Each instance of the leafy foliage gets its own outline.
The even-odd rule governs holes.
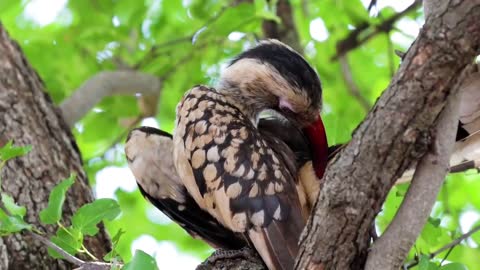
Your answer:
[[[0,192],[2,205],[4,207],[0,207],[0,236],[8,235],[26,230],[31,230],[32,226],[23,220],[26,213],[26,208],[15,203],[14,199],[9,195],[3,192]],[[31,146],[14,146],[12,140],[3,145],[0,149],[0,178],[1,176],[1,172],[3,167],[7,161],[26,154],[31,150]]]
[[[60,221],[62,214],[62,208],[65,200],[66,192],[74,182],[76,175],[72,174],[70,177],[64,180],[57,185],[51,192],[49,196],[49,200],[47,208],[43,209],[40,213],[40,219],[42,223],[47,224],[54,224]]]
[[[120,213],[120,209],[118,204],[115,200],[109,199],[99,199],[91,203],[83,205],[80,209],[79,208],[72,218],[72,223],[73,227],[77,229],[84,234],[92,236],[97,234],[98,232],[97,224],[105,219],[112,220],[117,217]]]
[[[235,5],[233,1],[206,0],[174,1],[145,0],[141,1],[66,1],[49,23],[43,22],[39,15],[42,11],[33,12],[32,1],[9,0],[0,2],[0,19],[10,33],[20,44],[29,61],[37,70],[54,102],[59,105],[90,77],[103,70],[133,69],[162,78],[163,84],[155,117],[162,129],[172,131],[176,105],[185,91],[195,84],[214,84],[223,65],[233,56],[254,43],[257,37],[262,37],[262,19],[278,20],[274,1],[256,0]],[[352,32],[366,24],[372,26],[359,39],[371,34],[375,27],[398,12],[390,6],[378,7],[375,15],[369,14],[365,7],[366,1],[339,0],[311,1],[291,0],[293,17],[306,58],[316,69],[322,80],[324,103],[322,115],[330,144],[342,143],[349,140],[352,132],[368,112],[354,96],[342,75],[344,71],[337,60],[331,61],[337,53],[338,44]],[[429,255],[466,232],[480,222],[480,183],[477,171],[448,176],[429,220],[406,261],[418,263],[413,269],[478,269],[480,233],[476,233],[452,249],[442,252],[432,259]],[[112,234],[117,233],[114,238],[116,254],[107,258],[122,257],[126,262],[132,258],[131,243],[140,236],[147,233],[159,241],[174,241],[180,250],[204,259],[210,250],[204,243],[193,239],[176,225],[167,222],[143,199],[138,191],[129,192],[119,189],[114,196],[122,213],[115,219],[119,210],[112,206],[106,212],[91,215],[95,210],[114,202],[106,200],[82,207],[72,220],[72,226],[61,228],[52,239],[72,253],[82,250],[83,236],[96,233],[96,223],[106,218],[106,226]],[[91,184],[95,187],[97,173],[108,166],[125,167],[125,162],[121,145],[129,126],[123,123],[142,115],[135,96],[112,96],[100,101],[73,129]],[[388,84],[400,61],[393,53],[394,49],[406,51],[423,22],[421,11],[417,10],[408,14],[395,23],[389,33],[381,32],[375,34],[362,45],[347,53],[353,80],[367,102],[372,105]],[[10,213],[0,212],[0,234],[9,233],[30,228],[23,220],[24,210],[2,194],[2,203],[9,206]],[[409,185],[393,187],[376,222],[378,231],[382,232],[388,226],[405,195]],[[50,224],[61,221],[61,206],[69,182],[62,182],[58,192],[52,193],[48,208],[41,213],[41,220]],[[1,164],[6,160],[28,152],[29,148],[15,148],[11,143],[0,151]],[[146,254],[137,252],[131,265],[135,265]],[[405,8],[411,1],[385,1],[378,2],[402,3]],[[111,179],[112,185],[119,179]]]
[[[50,241],[65,252],[74,255],[80,252],[89,254],[93,260],[97,260],[83,245],[84,236],[95,236],[99,231],[97,227],[98,223],[104,220],[114,220],[120,213],[120,208],[117,202],[112,199],[100,199],[84,205],[77,210],[74,214],[71,221],[72,225],[66,228],[61,222],[62,218],[62,210],[66,194],[68,190],[74,183],[76,175],[72,173],[69,178],[63,180],[57,185],[52,190],[49,197],[48,206],[40,212],[40,221],[44,224],[58,224],[58,229],[56,235],[51,237]],[[25,230],[31,231],[36,234],[40,234],[41,232],[23,219],[27,212],[26,208],[15,203],[14,199],[6,193],[1,192],[0,219],[0,236],[10,235]],[[154,259],[148,254],[138,251],[133,260],[129,263],[125,265],[122,269],[140,269],[157,269]],[[0,168],[0,172],[6,161],[13,158],[23,156],[31,150],[31,146],[23,147],[16,147],[10,142],[0,148],[2,160]],[[121,236],[124,232],[120,229],[113,239],[113,250],[106,256],[109,261],[116,260],[117,251],[115,250]],[[58,250],[48,245],[48,252],[52,257],[61,259],[65,257]],[[116,263],[111,266],[115,267]]]

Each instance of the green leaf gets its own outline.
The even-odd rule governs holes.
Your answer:
[[[441,219],[439,218],[435,218],[429,217],[428,220],[429,223],[435,227],[439,228],[437,227],[440,225],[441,221]]]
[[[56,186],[54,187],[49,196],[48,206],[40,212],[40,219],[42,223],[47,224],[54,224],[60,220],[62,215],[62,210],[63,204],[65,200],[65,195],[67,191],[74,182],[75,177],[76,179],[76,174],[72,173],[69,178],[65,179]]]
[[[26,209],[24,206],[20,206],[15,203],[13,198],[7,194],[5,193],[1,193],[1,199],[4,206],[8,211],[10,214],[15,216],[16,215],[21,217],[22,218],[24,217],[26,213]]]
[[[135,254],[131,261],[122,268],[122,270],[136,270],[140,269],[145,270],[157,270],[158,268],[156,264],[155,259],[148,254],[140,250],[136,250]]]
[[[11,139],[7,144],[0,148],[0,160],[5,161],[9,160],[16,157],[25,155],[26,154],[31,151],[32,147],[30,146],[13,146],[13,142]]]
[[[442,228],[436,227],[431,223],[427,222],[424,227],[420,235],[421,238],[425,240],[428,245],[436,245],[441,240]]]
[[[1,198],[3,205],[8,212],[9,213],[5,212],[1,207],[0,210],[0,235],[8,235],[19,232],[23,230],[31,230],[32,226],[23,220],[26,213],[26,208],[22,206],[16,205],[12,197],[5,193],[1,193],[2,198]]]
[[[57,231],[56,235],[50,238],[50,240],[61,248],[69,254],[74,255],[81,249],[83,241],[83,234],[77,229],[72,227],[64,228],[60,227]],[[49,247],[48,252],[52,257],[57,258],[62,258],[64,257],[54,250]]]
[[[105,199],[100,199],[88,204],[83,205],[74,215],[72,218],[72,225],[83,233],[92,236],[99,232],[98,231],[97,224],[101,222],[104,219],[112,220],[116,218],[120,213],[120,208],[117,202],[113,199],[103,198]]]
[[[440,268],[435,264],[436,263],[431,262],[429,256],[425,255],[421,255],[419,260],[418,269],[421,270],[436,270]]]
[[[114,260],[117,256],[118,252],[116,250],[118,244],[121,236],[126,232],[122,229],[120,228],[112,239],[112,250],[104,256],[104,260],[106,261],[110,261]]]
[[[445,270],[468,270],[466,266],[460,263],[450,263],[441,267],[440,269]]]
[[[32,226],[24,221],[23,218],[17,215],[13,216],[9,216],[8,214],[4,212],[4,210],[0,208],[0,236],[10,235],[11,234],[19,232],[23,230],[31,230]]]

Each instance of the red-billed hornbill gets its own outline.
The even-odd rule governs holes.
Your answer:
[[[182,182],[199,207],[207,212],[226,228],[245,237],[256,249],[269,269],[292,269],[298,250],[298,239],[305,225],[309,212],[306,189],[318,188],[318,179],[306,177],[308,181],[303,182],[295,165],[294,152],[284,143],[274,137],[265,136],[258,130],[258,120],[261,113],[268,109],[276,111],[287,118],[293,126],[305,132],[313,151],[313,167],[318,176],[322,176],[326,165],[328,151],[324,129],[319,114],[321,107],[321,86],[317,74],[299,54],[279,41],[267,41],[241,54],[231,62],[221,76],[219,85],[216,89],[204,86],[196,86],[187,92],[177,107],[176,127],[173,137],[174,164]]]
[[[243,53],[233,60],[223,74],[217,89],[198,86],[187,92],[177,109],[177,122],[174,145],[169,144],[169,135],[158,130],[144,127],[132,131],[127,138],[126,151],[128,161],[143,194],[155,205],[190,233],[203,239],[214,247],[236,249],[252,243],[270,269],[291,269],[298,249],[297,241],[320,186],[319,180],[323,174],[327,159],[327,145],[325,133],[319,115],[321,104],[321,88],[319,79],[315,72],[301,56],[280,42],[267,41]],[[268,109],[278,112],[276,117],[260,118],[259,114]],[[173,151],[175,157],[176,169],[169,155]]]
[[[200,238],[213,247],[230,250],[236,250],[248,245],[247,241],[241,234],[235,233],[222,225],[207,212],[199,207],[187,191],[179,177],[173,163],[173,145],[172,136],[168,133],[152,127],[141,127],[132,130],[127,137],[125,149],[128,164],[136,179],[142,195],[160,210],[183,228],[195,238]],[[258,128],[262,135],[274,141],[279,140],[287,144],[289,148],[293,150],[295,155],[295,166],[297,170],[305,173],[310,178],[308,171],[312,169],[311,163],[312,161],[310,147],[302,133],[288,122],[278,116],[268,116],[259,120]]]

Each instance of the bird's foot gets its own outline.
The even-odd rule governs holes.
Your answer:
[[[243,248],[236,250],[217,249],[207,260],[209,263],[213,264],[217,261],[219,260],[232,259],[240,258],[245,259],[252,257],[252,253],[253,254],[251,249],[247,247],[243,247]]]

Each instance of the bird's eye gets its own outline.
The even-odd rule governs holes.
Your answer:
[[[279,103],[278,105],[281,111],[282,110],[284,112],[295,112],[295,111],[291,103],[284,98],[279,98]]]

